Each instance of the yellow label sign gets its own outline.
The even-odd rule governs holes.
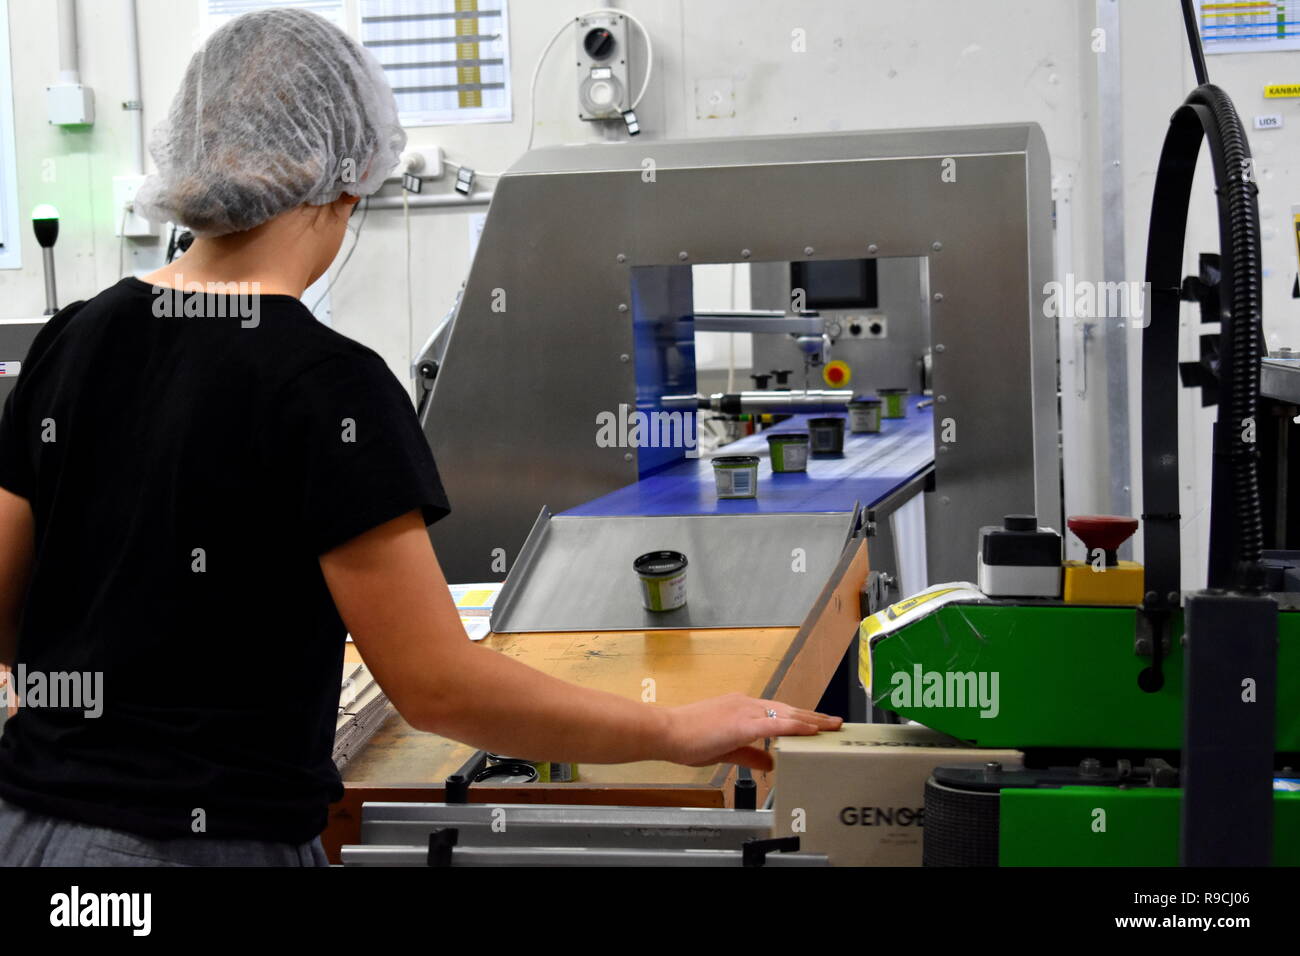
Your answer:
[[[864,619],[859,625],[859,677],[863,687],[870,691],[872,685],[871,642],[876,636],[890,631],[924,615],[920,613],[930,604],[942,605],[962,600],[982,599],[983,595],[971,583],[961,583],[948,586],[938,585],[888,607]],[[909,614],[911,619],[903,621]]]
[[[1265,98],[1300,98],[1300,84],[1278,84],[1274,85],[1266,85],[1264,92]]]

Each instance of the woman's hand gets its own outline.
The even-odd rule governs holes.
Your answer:
[[[757,699],[738,694],[729,694],[669,709],[667,760],[691,766],[703,766],[720,763],[732,763],[760,771],[771,770],[773,763],[770,753],[754,744],[764,738],[780,736],[803,736],[840,729],[842,719],[772,701]]]

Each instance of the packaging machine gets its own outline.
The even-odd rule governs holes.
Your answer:
[[[457,312],[418,360],[421,420],[438,461],[453,463],[445,477],[453,511],[431,533],[451,581],[499,580],[503,553],[513,567],[543,506],[556,515],[647,480],[660,487],[688,457],[689,447],[608,446],[596,441],[597,421],[623,407],[647,414],[687,409],[695,393],[693,265],[749,262],[768,289],[764,302],[778,313],[761,339],[778,344],[810,332],[808,311],[827,337],[854,342],[859,375],[841,389],[820,380],[812,385],[841,395],[893,386],[919,388],[927,348],[935,404],[929,427],[937,450],[924,524],[929,578],[944,579],[973,574],[968,540],[979,527],[1028,502],[1045,518],[1060,513],[1055,325],[1042,316],[1043,289],[1051,277],[1052,231],[1047,147],[1036,125],[552,147],[527,153],[499,182]],[[736,409],[800,404],[803,382],[707,404]],[[845,289],[845,269],[877,277],[893,316],[876,315],[867,282]],[[888,324],[876,339],[850,334],[858,305]],[[874,507],[846,485],[832,510]],[[892,548],[879,547],[872,566],[893,572]],[[986,374],[990,342],[997,342],[999,374]],[[785,297],[803,292],[805,309]],[[718,511],[692,503],[687,513]],[[726,328],[711,316],[700,327]],[[914,471],[893,475],[902,486]]]

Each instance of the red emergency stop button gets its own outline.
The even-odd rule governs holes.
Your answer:
[[[1137,530],[1139,523],[1137,519],[1126,516],[1094,515],[1068,517],[1066,526],[1082,540],[1090,555],[1098,548],[1105,553],[1107,566],[1114,566],[1116,562],[1116,553],[1119,547]]]
[[[848,384],[852,376],[851,368],[844,362],[840,360],[828,362],[823,371],[823,378],[826,384],[834,388],[839,388]]]

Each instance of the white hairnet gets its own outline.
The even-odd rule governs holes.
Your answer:
[[[182,223],[199,236],[216,236],[250,229],[295,206],[329,204],[345,192],[360,197],[375,192],[395,166],[406,141],[390,87],[377,60],[357,42],[322,17],[301,9],[273,9],[243,14],[218,29],[192,58],[166,120],[155,129],[150,148],[158,169],[139,189],[135,205],[150,219]]]

